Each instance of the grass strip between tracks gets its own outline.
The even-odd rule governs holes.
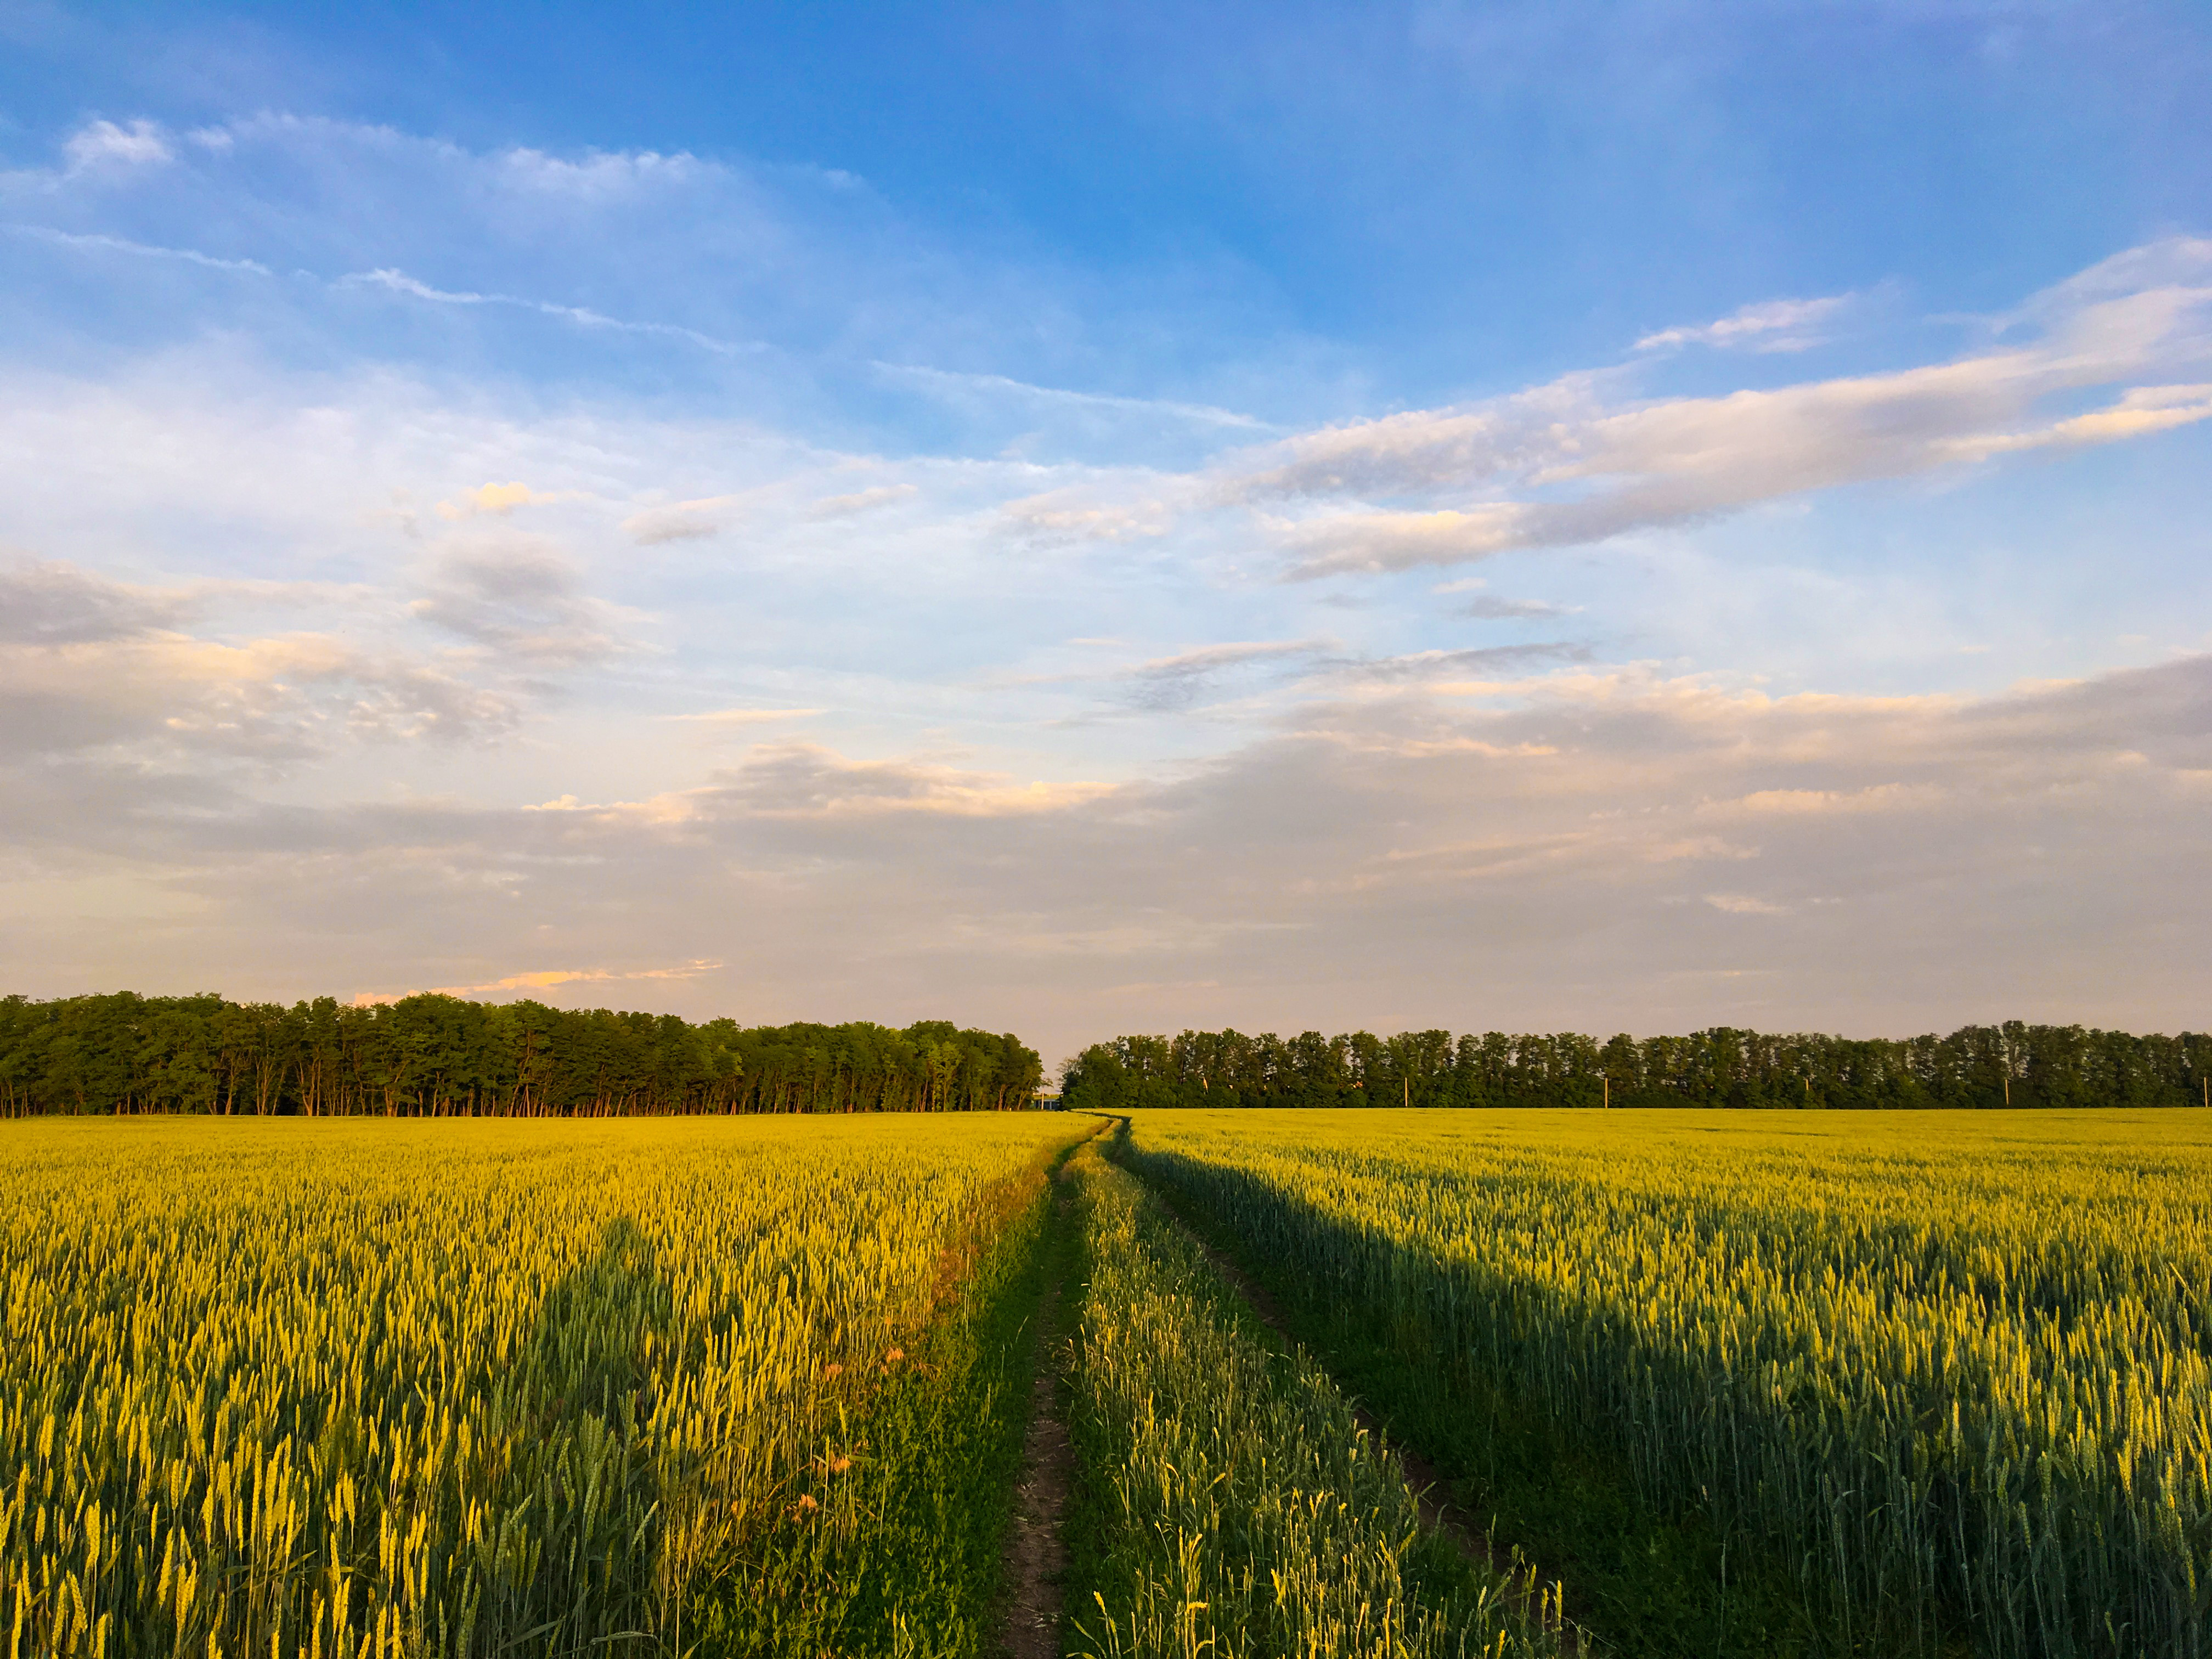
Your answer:
[[[939,1316],[907,1351],[893,1350],[879,1387],[830,1435],[779,1526],[695,1602],[686,1659],[741,1656],[881,1656],[960,1659],[995,1652],[1000,1644],[1002,1542],[1020,1469],[1038,1353],[1033,1324],[1066,1253],[1050,1197],[1051,1176],[1067,1155],[1064,1144],[1006,1189],[940,1267]]]
[[[1538,1659],[1560,1651],[1538,1595],[1516,1595],[1504,1579],[1425,1528],[1399,1462],[1358,1425],[1350,1402],[1316,1364],[1281,1344],[1141,1182],[1103,1156],[1093,1140],[1071,1160],[1088,1258],[1071,1376],[1070,1427],[1078,1461],[1065,1651],[1105,1659],[1196,1655],[1409,1659],[1482,1655],[1496,1659]]]

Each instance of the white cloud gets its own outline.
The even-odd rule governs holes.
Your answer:
[[[583,592],[576,564],[549,541],[508,533],[455,544],[441,555],[429,572],[429,592],[408,607],[416,617],[491,647],[505,660],[548,668],[574,668],[631,648],[613,607]]]
[[[685,151],[666,155],[653,151],[591,152],[574,161],[530,148],[515,148],[495,153],[491,162],[505,180],[533,191],[553,194],[598,198],[633,193],[641,189],[681,190],[720,170]]]
[[[1852,295],[1840,295],[1813,299],[1768,301],[1748,305],[1727,317],[1704,325],[1672,327],[1644,337],[1635,343],[1635,350],[1646,351],[1691,344],[1725,347],[1743,344],[1761,351],[1799,350],[1820,343],[1820,337],[1812,325],[1820,323],[1850,303]]]
[[[1159,538],[1168,534],[1176,521],[1172,505],[1165,501],[1100,502],[1091,490],[1079,488],[1049,492],[1005,502],[999,512],[1008,532],[1036,546],[1094,542],[1115,543]]]
[[[817,520],[855,516],[909,499],[918,494],[917,487],[908,483],[873,487],[856,492],[825,497],[817,501],[808,511],[807,516]]]
[[[2212,362],[2212,243],[2177,239],[2111,262],[2032,302],[2021,313],[2038,337],[1929,366],[1709,397],[1624,400],[1616,374],[1577,374],[1479,406],[1412,411],[1320,429],[1228,457],[1202,480],[1178,480],[1140,500],[1087,503],[1086,514],[1103,522],[1145,523],[1158,534],[1194,501],[1267,509],[1258,521],[1300,577],[1452,564],[1520,549],[1567,547],[1729,514],[1760,502],[1851,483],[1973,465],[2007,453],[2117,442],[2212,417],[2212,398],[2201,380],[2176,378]],[[2104,407],[2047,419],[2043,405],[2112,386],[2119,391]],[[1739,334],[1818,301],[1735,319]]]
[[[1784,915],[1791,914],[1790,907],[1741,894],[1717,893],[1703,895],[1705,902],[1717,909],[1730,915]]]
[[[441,517],[455,520],[477,514],[509,515],[517,507],[555,503],[574,499],[569,492],[549,494],[535,491],[520,482],[488,483],[455,499],[438,502],[436,510]]]
[[[173,151],[165,131],[152,120],[137,119],[124,126],[105,119],[94,119],[72,135],[64,142],[64,151],[70,171],[76,172],[108,165],[132,167],[165,163],[173,159]]]
[[[644,509],[623,520],[620,527],[633,541],[647,545],[708,538],[720,534],[732,521],[733,511],[744,497],[730,495],[682,501]]]
[[[1662,1030],[1701,1021],[1899,1033],[2002,1014],[2169,1028],[2195,1019],[2193,951],[2212,915],[2194,866],[2212,753],[2212,657],[1984,698],[1771,696],[1639,671],[1592,671],[1518,683],[1512,697],[1453,703],[1415,693],[1304,708],[1281,732],[1208,761],[1119,784],[1033,781],[915,757],[866,761],[807,744],[769,745],[698,787],[635,800],[527,811],[427,802],[273,811],[246,799],[173,799],[135,773],[67,778],[20,771],[0,810],[23,857],[167,864],[169,883],[213,907],[207,921],[137,939],[149,982],[201,961],[209,928],[253,941],[253,974],[314,985],[334,932],[368,983],[500,985],[522,960],[617,964],[648,933],[675,958],[730,965],[656,983],[651,1003],[701,1012],[867,1009],[911,1018],[957,984],[963,1013],[1053,1044],[1097,1036],[1095,998],[1118,987],[1170,987],[1114,1022],[1285,1029],[1344,1024]],[[36,937],[65,965],[104,934]],[[1705,817],[1711,802],[1741,804],[1723,834]],[[772,950],[732,954],[730,939],[772,942]],[[409,965],[483,963],[466,976]],[[1820,807],[1876,799],[1878,814]]]
[[[70,233],[40,225],[11,224],[3,227],[12,233],[70,247],[123,253],[137,257],[181,261],[210,269],[270,276],[269,267],[253,259],[222,258],[191,249],[146,244],[103,234]]]
[[[1261,442],[1233,365],[1188,404],[925,372],[926,423],[886,435],[881,353],[974,361],[976,319],[1036,319],[1036,374],[1083,384],[1118,358],[1020,285],[927,252],[889,276],[738,170],[684,157],[474,154],[376,130],[240,125],[140,183],[50,193],[60,245],[106,256],[100,279],[188,295],[180,343],[108,368],[12,371],[0,396],[0,537],[77,560],[0,586],[0,827],[15,869],[100,895],[97,921],[9,928],[19,983],[206,983],[281,995],[325,988],[334,939],[361,986],[592,987],[679,959],[725,966],[641,984],[637,1000],[702,1012],[920,1015],[944,1006],[1051,1040],[1094,1036],[1103,990],[1138,1024],[1894,1022],[2033,1009],[2154,1024],[2179,1001],[2198,884],[2179,860],[2207,800],[2203,664],[1982,697],[1773,697],[1686,672],[1756,634],[1796,653],[1789,684],[1874,684],[1842,641],[1872,617],[1928,617],[1936,684],[2081,663],[2019,646],[2027,629],[1965,592],[1964,556],[1901,606],[1844,560],[1802,572],[1823,616],[1793,629],[1746,612],[1717,654],[1671,629],[1666,600],[1755,582],[1715,539],[1655,538],[1623,556],[1524,571],[1462,582],[1279,586],[1273,575],[1419,568],[1694,522],[1844,483],[2016,465],[2015,457],[2171,431],[2205,412],[2208,252],[2160,244],[2038,296],[1954,362],[1693,398],[1650,394],[1683,366],[1648,349],[1632,368]],[[1589,611],[1591,636],[1463,649],[1507,631],[1465,625]],[[714,343],[772,336],[776,353],[635,349],[692,323]],[[1746,314],[1712,343],[1774,344],[1814,328]],[[435,317],[441,355],[410,372],[386,352]],[[217,258],[240,249],[278,272],[377,270],[341,289]],[[1273,411],[1339,391],[1259,376]],[[828,709],[843,752],[785,739]],[[515,331],[471,327],[490,307],[549,320]],[[1960,663],[1957,637],[2002,638],[2004,655]],[[25,243],[12,251],[76,276],[87,262]],[[1079,434],[1067,460],[1044,460],[1035,431]],[[162,259],[241,274],[181,284]],[[300,341],[327,368],[274,367]]]
[[[733,708],[705,712],[668,715],[667,720],[719,726],[743,726],[820,715],[826,711],[819,708]]]
[[[665,323],[619,319],[590,308],[493,292],[441,289],[392,267],[345,275],[337,280],[339,286],[372,287],[416,300],[447,306],[514,307],[561,319],[584,327],[677,341],[723,356],[741,356],[766,349],[758,342],[732,342],[687,327]]]

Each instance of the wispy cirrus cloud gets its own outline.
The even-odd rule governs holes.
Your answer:
[[[1457,608],[1458,614],[1480,620],[1532,620],[1556,618],[1566,614],[1568,608],[1542,601],[1510,599],[1496,596],[1480,596]]]
[[[825,710],[808,708],[732,708],[704,712],[672,714],[663,717],[671,720],[716,727],[741,727],[821,715]]]
[[[1146,661],[1119,671],[1116,678],[1132,685],[1131,701],[1142,708],[1159,712],[1190,708],[1222,675],[1259,665],[1307,661],[1330,649],[1330,642],[1321,640],[1226,642],[1203,647]]]
[[[179,261],[213,270],[266,276],[272,275],[269,266],[253,259],[217,257],[195,249],[153,245],[100,233],[72,233],[42,225],[11,223],[3,228],[12,234],[33,238],[63,246],[122,253],[139,258]]]
[[[888,378],[907,381],[945,396],[1000,398],[1073,409],[1170,419],[1204,427],[1255,430],[1273,429],[1273,423],[1247,414],[1216,406],[1174,400],[1105,393],[1027,383],[1002,374],[951,370],[933,367],[878,361],[871,366]]]
[[[1635,341],[1634,349],[1642,352],[1688,345],[1722,347],[1743,346],[1763,352],[1800,350],[1820,342],[1817,326],[1851,303],[1852,295],[1837,295],[1814,299],[1785,299],[1753,303],[1714,322],[1698,325],[1680,325],[1653,332]]]
[[[682,325],[617,318],[590,308],[500,293],[438,289],[392,267],[347,274],[336,279],[336,286],[372,287],[399,295],[438,305],[516,308],[562,319],[588,328],[677,341],[724,356],[743,356],[767,349],[760,343],[725,340]]]

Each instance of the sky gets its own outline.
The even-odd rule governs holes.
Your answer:
[[[2212,1011],[2212,15],[2191,0],[1621,0],[1617,3],[689,7],[0,4],[0,990],[386,999],[421,990],[772,1021],[943,1018],[1021,1034],[1052,1061],[1114,1033],[1186,1029],[1678,1031],[1716,1024],[1899,1036],[2007,1018],[2179,1030]]]

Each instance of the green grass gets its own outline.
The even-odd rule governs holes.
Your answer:
[[[939,1315],[860,1415],[842,1424],[793,1494],[784,1521],[715,1582],[700,1588],[687,1650],[700,1656],[975,1656],[990,1652],[996,1639],[1000,1548],[1020,1465],[1036,1355],[1035,1327],[1043,1291],[1070,1252],[1046,1182],[1024,1186],[1009,1214],[977,1231],[971,1261]]]

